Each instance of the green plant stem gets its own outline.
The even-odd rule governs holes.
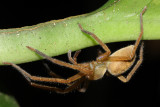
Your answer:
[[[160,39],[160,29],[159,31],[160,25],[160,4],[159,0],[119,0],[118,2],[114,2],[114,0],[110,0],[110,1],[96,11],[87,14],[66,18],[67,19],[49,21],[49,22],[39,24],[32,26],[28,26],[20,28],[6,29],[0,30],[0,64],[3,65],[2,63],[8,61],[6,62],[11,62],[16,64],[34,61],[42,58],[33,52],[27,49],[26,46],[30,46],[39,50],[45,53],[50,56],[54,56],[66,53],[70,50],[74,51],[77,50],[92,46],[97,45],[97,42],[92,39],[89,35],[82,33],[78,27],[77,23],[79,23],[87,30],[93,32],[105,43],[136,40],[139,35],[140,31],[140,19],[139,15],[143,8],[147,5],[147,12],[143,15],[144,31],[143,40],[156,40]]]

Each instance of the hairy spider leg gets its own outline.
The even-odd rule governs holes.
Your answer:
[[[57,92],[58,93],[64,94],[69,92],[77,88],[79,90],[80,83],[81,84],[84,80],[84,78],[82,78],[78,80],[73,83],[64,89],[59,88],[50,86],[42,85],[43,84],[33,83],[32,81],[31,85],[34,87],[43,89]]]
[[[106,52],[98,57],[97,56],[97,61],[106,61],[104,60],[113,61],[128,61],[133,59],[135,55],[137,49],[142,37],[143,33],[143,18],[142,16],[145,12],[147,8],[146,5],[140,14],[140,21],[141,31],[138,38],[135,43],[133,50],[130,56],[109,56],[111,52],[107,46],[108,45],[106,45],[94,34],[88,31],[83,29],[81,25],[82,24],[78,24],[82,32],[83,32],[92,36],[103,48]]]
[[[68,57],[71,63],[75,64],[79,64],[77,62],[77,58],[79,54],[81,51],[81,50],[76,51],[72,59],[71,54],[71,50],[69,50],[68,53]],[[81,87],[77,90],[80,92],[84,92],[82,93],[86,92],[87,89],[89,84],[89,80],[85,79],[83,82],[82,87]],[[71,84],[66,84],[69,85]]]
[[[40,81],[42,80],[37,80],[33,78],[36,76],[32,76],[24,70],[22,69],[18,66],[12,63],[4,62],[4,64],[7,64],[12,66],[18,70],[26,79],[29,83],[30,85],[38,88],[50,90],[52,91],[52,90],[58,93],[67,93],[75,89],[76,88],[78,88],[79,84],[81,84],[84,80],[83,74],[79,73],[76,75],[82,76],[82,78],[78,79],[76,79],[76,81],[72,83],[71,82],[66,84],[69,85],[64,90],[56,87],[48,86],[40,84],[33,82],[32,83],[33,79],[35,81]],[[43,79],[43,77],[38,77],[43,80],[41,81],[44,82]],[[57,78],[57,75],[53,74],[52,75],[52,76],[56,76]],[[69,78],[67,79],[69,79],[73,78],[71,77]],[[49,81],[44,81],[47,82],[51,82]],[[47,78],[50,79],[52,78]]]
[[[86,92],[87,89],[90,81],[86,79],[85,79],[83,83],[83,86],[82,87],[78,89],[78,91],[83,93]]]
[[[76,51],[72,59],[71,54],[71,50],[69,50],[68,53],[68,58],[71,63],[76,64],[78,63],[76,61],[78,60],[76,59],[79,54],[81,51],[81,50]],[[58,75],[52,71],[46,63],[43,63],[43,64],[47,70],[47,72],[50,76],[58,78],[63,78],[59,75]]]
[[[48,88],[57,90],[61,91],[59,90],[63,91],[62,90],[57,88],[43,85],[32,82],[33,81],[48,82],[54,82],[68,84],[69,86],[68,88],[67,87],[65,91],[69,89],[69,90],[72,88],[69,88],[70,87],[74,87],[74,86],[79,83],[76,82],[75,81],[80,79],[86,75],[87,74],[82,73],[84,72],[80,72],[79,73],[67,79],[55,78],[51,78],[43,77],[33,76],[28,73],[24,70],[20,68],[20,67],[15,64],[7,62],[4,62],[4,64],[7,64],[12,66],[18,70],[27,80],[32,86],[38,87],[38,86],[42,88],[48,87]],[[68,67],[69,66],[70,66],[69,68],[80,70],[81,71],[81,70],[85,71],[87,70],[83,70],[83,67],[76,66],[73,68],[72,68],[73,64],[72,66],[69,65],[72,65],[58,60],[56,59],[54,59],[35,49],[28,46],[27,46],[30,50],[34,51],[47,59],[54,63],[64,66]],[[74,59],[77,57],[79,52],[78,51],[74,57]],[[71,84],[69,84],[73,82],[74,82],[76,83]]]
[[[77,62],[77,58],[79,54],[81,51],[81,50],[76,51],[72,59],[71,55],[72,57],[71,52],[71,50],[69,50],[68,53],[68,58],[70,62],[74,64],[79,64]],[[89,84],[89,80],[85,79],[85,80],[81,82],[83,82],[83,86],[78,89],[79,92],[85,92],[86,91]],[[54,77],[62,78],[62,77],[58,75],[51,71],[47,64],[45,64],[45,68],[46,67],[48,72],[50,73],[48,74]],[[66,91],[72,87],[70,86],[75,86],[72,84],[77,84],[77,82],[73,82],[75,83],[71,83],[65,84],[69,86],[69,87],[64,90],[63,91],[68,92]],[[61,89],[58,91],[62,91]],[[58,90],[57,88],[56,90]]]
[[[69,50],[68,53],[68,58],[71,63],[76,64],[77,64],[76,60],[77,61],[76,59],[79,54],[81,51],[81,50],[76,51],[72,59],[71,54],[71,50]],[[58,75],[51,70],[48,65],[49,64],[44,63],[43,64],[47,70],[47,72],[50,76],[58,78],[63,78],[59,75]]]
[[[75,65],[79,63],[77,63],[77,58],[79,54],[81,51],[81,50],[76,51],[72,59],[71,54],[71,50],[69,50],[68,53],[68,57],[69,61]]]
[[[63,77],[53,72],[45,62],[44,64],[45,68],[47,69],[47,73],[51,76],[55,78],[63,78]],[[73,83],[69,83],[65,85],[71,86],[72,84]]]
[[[113,56],[111,57],[109,56],[111,52],[109,48],[108,48],[106,44],[105,44],[94,34],[88,31],[83,29],[80,23],[79,26],[82,32],[83,32],[90,35],[91,36],[99,43],[106,52],[99,56],[98,56],[96,60],[99,61],[101,61],[102,62],[107,60],[112,61],[117,61],[130,60],[130,57],[129,60],[127,56],[125,56],[121,57],[123,56]]]
[[[79,54],[81,51],[82,50],[77,50],[79,51],[76,51],[72,59],[71,55],[71,51],[68,51],[68,57],[70,61],[75,64],[77,64],[76,59]],[[62,76],[58,75],[52,71],[46,63],[44,63],[45,68],[47,69],[47,73],[51,76],[57,78],[64,78]],[[87,88],[89,83],[88,84],[88,80],[85,80],[82,88],[78,89],[80,93],[81,92],[85,92]],[[72,85],[75,86],[72,84],[77,84],[77,82],[73,82],[75,83],[70,83],[66,84],[68,87],[70,89]],[[63,90],[63,91],[67,92],[64,90]],[[68,90],[67,88],[66,90]],[[74,61],[75,62],[73,62],[73,61]]]
[[[67,79],[53,78],[42,77],[34,76],[31,75],[21,68],[15,64],[7,62],[4,62],[4,64],[10,65],[17,69],[26,79],[29,83],[30,85],[38,88],[51,90],[55,91],[59,93],[66,93],[71,91],[77,87],[85,80],[83,79],[85,75],[80,72],[77,74]],[[33,81],[46,82],[53,82],[60,83],[64,83],[68,85],[68,87],[64,89],[65,90],[56,87],[48,86],[33,82]]]
[[[45,77],[33,76],[32,75],[28,73],[24,70],[15,64],[7,62],[4,62],[4,64],[10,65],[17,69],[28,81],[29,83],[33,83],[31,81],[47,82],[49,82],[62,83],[67,84],[73,82],[79,79],[84,76],[86,75],[80,72],[76,74],[75,75],[68,78],[68,79],[54,78]]]
[[[46,63],[43,63],[43,64],[47,70],[46,70],[49,75],[56,78],[63,78],[61,76],[53,72]]]
[[[142,38],[143,32],[143,15],[145,12],[147,8],[147,7],[146,5],[140,14],[140,27],[141,31],[138,38],[135,43],[133,50],[130,56],[119,56],[121,57],[117,56],[111,56],[107,59],[111,61],[117,61],[115,60],[121,61],[122,60],[123,61],[132,60],[134,57],[137,49],[139,45]]]
[[[53,63],[63,66],[76,70],[77,70],[83,73],[84,74],[89,75],[87,74],[92,74],[92,71],[89,69],[82,67],[84,66],[79,65],[75,65],[61,61],[57,59],[52,58],[41,52],[36,49],[32,48],[33,47],[25,46],[32,51],[33,51],[41,56],[45,58]]]
[[[136,64],[131,71],[127,76],[127,77],[122,76],[124,75],[119,75],[118,78],[120,80],[123,82],[128,82],[136,71],[139,67],[141,64],[143,60],[143,48],[144,44],[142,41],[142,44],[140,48],[139,59]]]
[[[145,12],[147,8],[147,7],[146,5],[140,14],[140,25],[141,31],[138,38],[135,43],[134,48],[131,55],[131,57],[132,59],[135,54],[138,46],[142,38],[143,32],[143,15]]]
[[[80,25],[82,24],[78,24],[80,29],[81,29],[81,31],[87,34],[88,34],[94,38],[102,47],[106,52],[101,55],[97,58],[97,61],[101,61],[107,59],[105,58],[109,58],[108,57],[111,53],[111,52],[107,45],[105,44],[93,33],[83,29],[84,28]]]
[[[81,51],[82,50],[77,50],[79,51],[76,51],[73,57],[74,61],[78,62],[77,61],[77,58]]]

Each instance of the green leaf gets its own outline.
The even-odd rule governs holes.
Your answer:
[[[19,106],[15,100],[14,97],[8,95],[0,92],[0,107],[19,107]]]
[[[66,53],[70,50],[74,51],[77,50],[96,45],[98,44],[90,36],[85,34],[81,32],[77,24],[80,23],[85,29],[95,33],[104,43],[136,40],[140,32],[140,20],[139,15],[143,8],[147,5],[147,12],[143,15],[144,31],[143,40],[156,40],[160,39],[160,29],[159,31],[160,25],[160,4],[159,0],[119,0],[116,2],[113,0],[111,0],[102,6],[102,7],[95,11],[87,14],[71,17],[65,19],[59,20],[55,20],[44,23],[39,24],[32,26],[28,26],[20,28],[12,29],[6,29],[0,30],[0,64],[3,65],[2,62],[10,62],[18,64],[21,63],[29,62],[42,59],[41,57],[27,49],[26,46],[30,46],[39,50],[45,53],[50,56],[54,56]]]

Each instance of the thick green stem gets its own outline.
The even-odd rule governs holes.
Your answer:
[[[143,15],[144,31],[143,40],[156,40],[160,39],[160,29],[159,31],[160,25],[160,4],[159,0],[119,0],[118,2],[114,2],[114,0],[110,0],[110,1],[96,11],[86,14],[68,18],[60,20],[55,20],[44,23],[39,24],[32,26],[28,26],[20,28],[14,29],[6,29],[0,30],[0,63],[2,66],[2,62],[10,62],[18,64],[19,63],[23,63],[38,60],[42,58],[25,47],[30,46],[39,50],[45,53],[50,56],[54,56],[66,53],[70,50],[74,51],[91,46],[97,45],[96,41],[95,41],[89,36],[81,32],[79,28],[77,23],[79,23],[87,30],[94,33],[105,43],[136,40],[140,32],[140,13],[145,6],[147,6],[147,12]]]

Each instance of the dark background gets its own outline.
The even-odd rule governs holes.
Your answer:
[[[30,86],[20,74],[13,68],[8,66],[4,66],[0,67],[0,87],[4,86],[0,89],[0,91],[5,92],[12,95],[16,98],[18,102],[21,107],[46,107],[55,106],[62,107],[60,106],[89,107],[110,107],[121,106],[125,107],[132,106],[147,106],[149,105],[153,107],[158,105],[160,100],[160,77],[159,73],[160,57],[160,50],[159,52],[160,41],[145,41],[144,52],[144,59],[143,63],[129,83],[123,83],[116,78],[111,76],[106,76],[102,79],[97,81],[91,81],[89,87],[85,93],[80,93],[76,91],[66,94],[57,94],[57,93],[39,89]],[[55,19],[61,19],[70,16],[72,16],[90,12],[98,8],[108,0],[76,0],[72,1],[64,0],[60,0],[58,1],[43,1],[31,2],[27,1],[15,2],[2,3],[0,8],[1,12],[0,23],[0,29],[19,27],[37,24],[40,23]],[[63,71],[67,76],[69,75],[67,71],[71,69],[66,68],[57,66],[52,64],[45,60],[23,64],[19,65],[30,73],[34,75],[46,76],[44,70],[45,72],[45,68],[43,65],[44,62],[48,63],[55,72]],[[98,50],[102,48],[98,46],[83,49],[81,53],[78,58],[78,62],[83,62],[93,60],[96,58]],[[113,43],[107,44],[112,52],[120,48],[134,43],[134,41],[129,42]],[[67,54],[54,57],[66,61],[67,61]]]

